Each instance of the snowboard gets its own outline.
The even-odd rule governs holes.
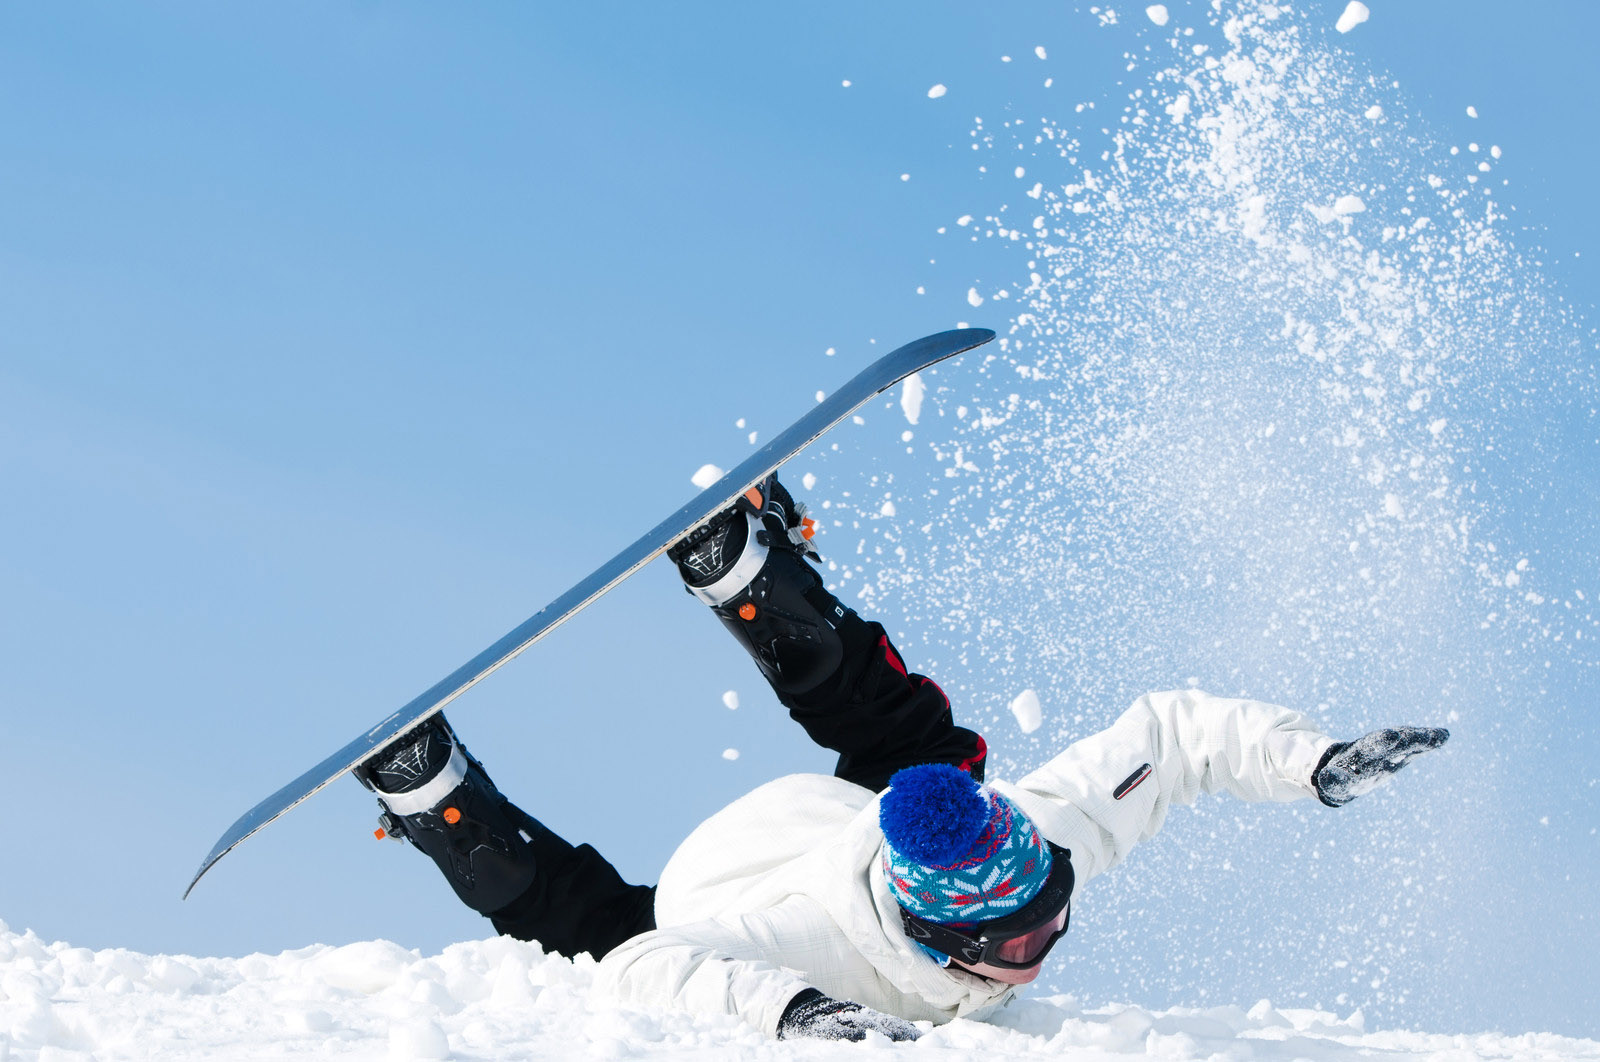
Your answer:
[[[578,583],[433,686],[252,808],[227,829],[204,860],[184,893],[185,899],[208,870],[233,848],[354,767],[367,760],[625,580],[703,522],[732,505],[739,496],[876,395],[915,372],[993,340],[995,333],[989,329],[967,328],[933,334],[904,345],[878,359],[706,489]]]

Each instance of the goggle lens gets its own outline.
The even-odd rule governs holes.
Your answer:
[[[1040,955],[1049,944],[1054,936],[1063,929],[1068,915],[1065,907],[1053,921],[1024,935],[1001,942],[996,947],[995,954],[1001,961],[1023,964],[1029,964]]]

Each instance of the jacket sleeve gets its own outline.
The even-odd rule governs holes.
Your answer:
[[[1119,863],[1136,843],[1158,832],[1172,803],[1192,804],[1200,793],[1222,790],[1251,801],[1288,801],[1316,795],[1310,777],[1330,740],[1299,712],[1261,702],[1218,698],[1193,689],[1141,696],[1110,728],[1077,742],[1013,787],[1025,808],[1051,839],[1070,847],[1079,884]]]
[[[855,952],[817,902],[796,895],[776,906],[756,913],[726,916],[654,930],[634,937],[605,956],[597,971],[597,988],[625,1005],[735,1015],[773,1037],[784,1009],[800,991],[813,986],[787,964],[820,970]]]

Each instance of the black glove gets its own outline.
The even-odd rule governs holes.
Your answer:
[[[1447,729],[1408,727],[1376,730],[1352,742],[1334,743],[1324,754],[1313,775],[1313,784],[1321,801],[1329,807],[1339,807],[1385,783],[1414,756],[1439,747],[1450,737]]]
[[[794,997],[788,1005],[778,1023],[777,1034],[779,1039],[808,1038],[848,1041],[863,1041],[868,1030],[877,1031],[893,1041],[908,1041],[917,1039],[921,1034],[910,1022],[863,1006],[857,1003],[834,999],[813,988],[808,988]]]

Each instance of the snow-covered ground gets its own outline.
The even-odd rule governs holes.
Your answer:
[[[1069,996],[1019,1000],[990,1023],[960,1021],[929,1031],[917,1043],[895,1044],[880,1038],[861,1044],[771,1041],[734,1019],[621,1010],[591,996],[594,963],[544,955],[537,946],[503,938],[461,943],[429,957],[382,940],[233,959],[143,954],[116,949],[94,951],[11,931],[0,922],[0,1062],[135,1059],[451,1059],[692,1058],[696,1059],[859,1058],[865,1052],[897,1052],[923,1058],[1070,1058],[1084,1062],[1133,1056],[1164,1059],[1293,1060],[1489,1060],[1600,1059],[1600,1042],[1545,1034],[1431,1033],[1366,1029],[1361,1016],[1275,1007],[1265,999],[1252,1005],[1150,1011],[1131,1004],[1085,1010]]]

